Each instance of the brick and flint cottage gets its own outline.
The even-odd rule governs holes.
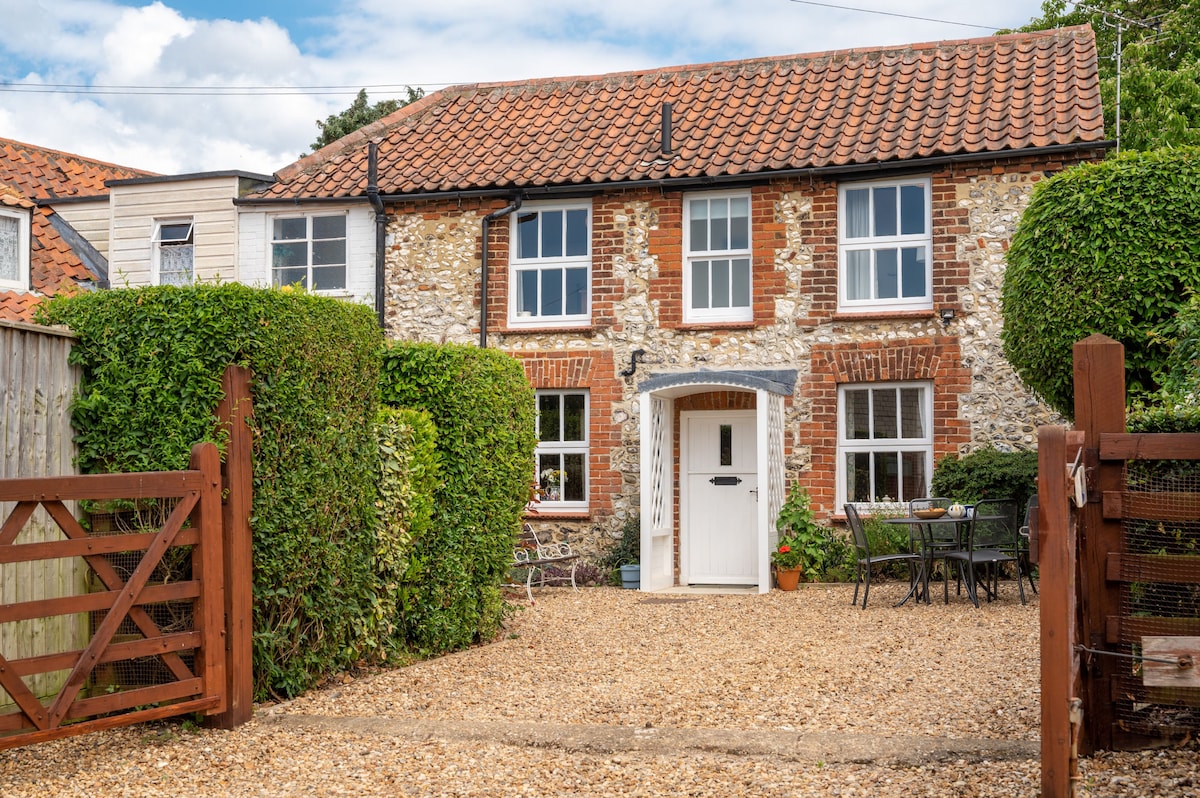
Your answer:
[[[767,591],[774,519],[790,485],[806,487],[820,518],[837,519],[844,503],[898,502],[926,494],[936,458],[988,445],[1032,449],[1036,426],[1052,416],[1025,391],[1001,353],[999,300],[1007,245],[1035,182],[1067,166],[1103,156],[1105,149],[1095,39],[1087,26],[969,40],[769,58],[595,76],[458,86],[439,91],[287,167],[269,187],[238,200],[241,272],[334,292],[372,284],[381,322],[391,338],[477,343],[518,357],[536,391],[539,414],[538,472],[544,489],[537,523],[553,523],[598,552],[633,514],[641,516],[643,589],[682,584],[748,584]]]

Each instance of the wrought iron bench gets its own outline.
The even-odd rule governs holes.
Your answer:
[[[530,524],[526,523],[514,549],[514,554],[511,568],[515,571],[524,569],[525,573],[524,585],[531,605],[535,602],[532,595],[532,585],[544,586],[552,581],[564,581],[569,578],[572,588],[578,592],[575,577],[579,555],[573,552],[569,542],[542,541]],[[569,573],[565,574],[548,573],[548,569],[566,569],[569,562]],[[521,585],[513,583],[509,587],[520,587]]]

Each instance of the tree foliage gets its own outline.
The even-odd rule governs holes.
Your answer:
[[[1097,0],[1086,5],[1062,0],[1044,0],[1041,16],[1022,29],[1029,31],[1089,23],[1096,35],[1106,128],[1115,137],[1117,128],[1117,57],[1119,37],[1121,57],[1120,149],[1145,150],[1166,146],[1200,145],[1200,0]]]
[[[1016,232],[1008,256],[1002,296],[1004,353],[1022,380],[1059,413],[1073,416],[1072,344],[1094,333],[1106,334],[1125,345],[1128,386],[1132,395],[1147,395],[1159,390],[1173,342],[1178,336],[1176,316],[1200,284],[1200,158],[1200,147],[1125,154],[1102,163],[1077,166],[1037,185]]]
[[[348,108],[339,113],[330,115],[323,121],[317,119],[316,124],[321,133],[310,146],[315,151],[423,97],[424,89],[407,86],[406,91],[407,96],[403,99],[382,100],[373,105],[369,105],[366,90],[361,89],[356,98]]]

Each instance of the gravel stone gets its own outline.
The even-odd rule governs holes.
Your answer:
[[[234,730],[185,730],[179,722],[141,725],[0,752],[0,794],[8,798],[55,796],[602,796],[1037,796],[1040,790],[1038,632],[1037,598],[1022,607],[1013,584],[1001,585],[1002,600],[975,609],[961,596],[949,604],[893,606],[904,586],[875,584],[867,611],[850,606],[851,585],[807,585],[794,592],[762,595],[652,594],[609,588],[539,590],[533,607],[520,601],[499,640],[408,667],[349,674],[290,702],[257,705],[254,721]],[[1102,753],[1081,762],[1080,798],[1145,795],[1200,796],[1196,745],[1169,751]]]

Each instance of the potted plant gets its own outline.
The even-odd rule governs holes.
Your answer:
[[[793,568],[799,571],[794,577],[798,579],[802,576],[815,580],[823,574],[830,558],[832,535],[830,530],[816,521],[810,505],[811,499],[804,488],[795,483],[781,509],[776,523],[780,538],[772,557],[781,589],[786,589],[783,579],[792,579],[791,575],[781,578],[782,573]]]
[[[602,560],[602,564],[619,574],[621,587],[628,589],[640,589],[640,518],[635,514],[627,518],[622,528],[622,535],[619,541]]]
[[[774,566],[777,584],[781,590],[789,591],[797,588],[802,572],[802,555],[799,542],[791,536],[785,535],[779,539],[776,549],[772,552],[771,561]]]

